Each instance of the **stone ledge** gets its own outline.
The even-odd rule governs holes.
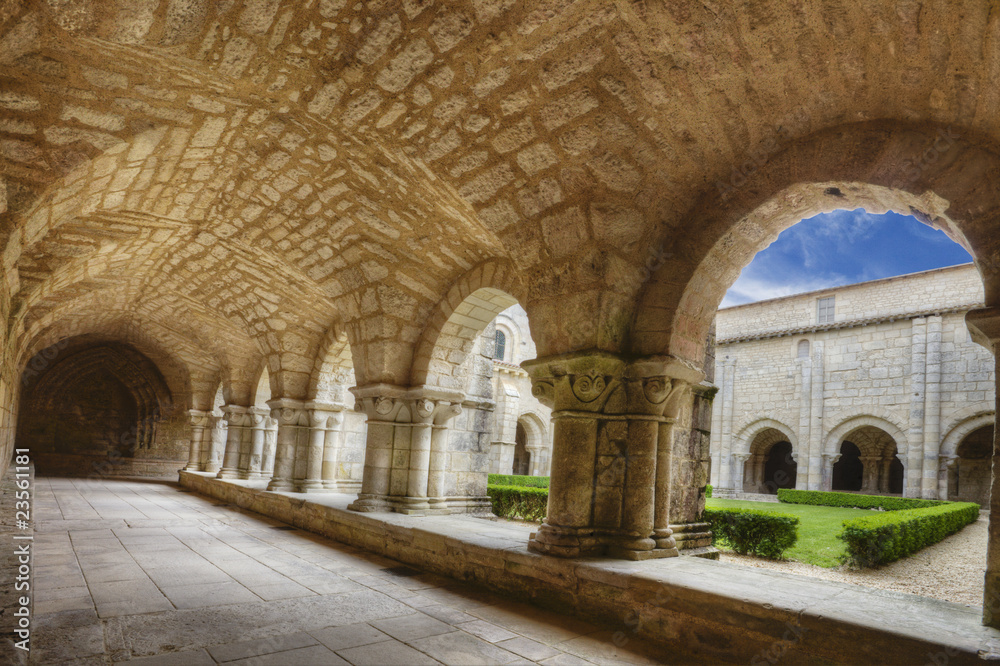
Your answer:
[[[408,564],[620,628],[614,639],[621,642],[636,634],[664,645],[664,659],[762,663],[787,662],[878,663],[971,663],[1000,654],[1000,631],[981,626],[979,609],[931,599],[696,558],[681,557],[639,562],[598,559],[566,560],[531,553],[526,548],[530,527],[460,515],[413,517],[387,513],[356,513],[345,509],[354,496],[264,492],[265,481],[221,481],[205,473],[180,472],[180,484],[201,493]]]

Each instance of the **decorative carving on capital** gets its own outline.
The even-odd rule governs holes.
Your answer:
[[[237,405],[226,405],[222,407],[223,417],[228,427],[243,427],[250,424],[249,408]]]
[[[189,425],[193,428],[207,428],[210,424],[210,414],[204,411],[191,409],[187,411]]]
[[[842,453],[823,453],[822,456],[824,463],[828,465],[832,465],[839,461],[841,457]]]
[[[270,415],[270,410],[253,406],[249,411],[249,418],[251,426],[256,429],[262,429],[267,427],[267,421]]]
[[[703,373],[673,357],[657,356],[630,358],[605,352],[592,352],[553,357],[525,362],[522,366],[532,378],[532,393],[535,398],[555,411],[578,411],[615,414],[636,414],[675,417],[690,385],[701,381]]]
[[[947,470],[955,466],[958,460],[958,456],[953,454],[943,454],[939,456],[939,462],[940,468],[942,472]]]
[[[277,420],[279,428],[283,427],[304,426],[308,425],[308,412],[303,401],[290,399],[277,399],[272,400],[267,403],[271,410],[270,413],[271,418]]]
[[[418,423],[442,425],[449,419],[461,413],[461,404],[465,397],[461,392],[429,386],[407,388],[389,385],[380,384],[364,387],[355,387],[349,390],[356,396],[356,409],[367,414],[369,421],[383,422]]]

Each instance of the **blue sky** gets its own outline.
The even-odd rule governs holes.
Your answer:
[[[971,256],[943,233],[921,223],[913,217],[892,213],[877,215],[858,209],[853,211],[840,210],[806,219],[784,231],[776,241],[756,255],[727,293],[720,308],[820,289],[971,262]]]

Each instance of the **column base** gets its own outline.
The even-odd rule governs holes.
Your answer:
[[[638,561],[663,558],[676,557],[680,554],[677,548],[657,548],[650,550],[635,550],[612,545],[607,547],[606,556],[611,558]]]
[[[323,480],[322,483],[324,489],[328,492],[341,492],[338,482],[335,480]]]
[[[360,512],[387,512],[392,510],[392,507],[385,496],[366,494],[359,494],[358,498],[346,507],[350,510]]]
[[[190,472],[198,472],[203,471],[202,466],[197,464],[193,465],[191,464],[186,465],[181,471]]]
[[[294,486],[290,480],[284,479],[272,479],[269,483],[266,489],[269,491],[295,491]]]
[[[223,468],[217,473],[217,478],[222,479],[240,479],[240,472],[235,469],[229,469]]]
[[[330,492],[323,484],[321,480],[307,480],[298,484],[297,491],[303,493],[326,493]]]
[[[221,465],[217,463],[206,463],[204,467],[204,472],[216,474],[221,470]]]
[[[708,523],[687,523],[685,524],[671,526],[672,534],[678,549],[682,551],[686,550],[710,547],[713,536]]]
[[[537,553],[569,558],[600,556],[604,554],[605,546],[595,537],[593,528],[569,528],[552,526],[546,523],[542,525],[538,532],[531,535],[528,544],[528,549]]]

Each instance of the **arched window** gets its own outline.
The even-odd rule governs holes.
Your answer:
[[[506,337],[503,331],[497,330],[495,334],[495,343],[494,358],[498,360],[503,360],[505,355]]]
[[[798,342],[797,355],[798,358],[807,358],[809,355],[809,340],[801,340]]]

